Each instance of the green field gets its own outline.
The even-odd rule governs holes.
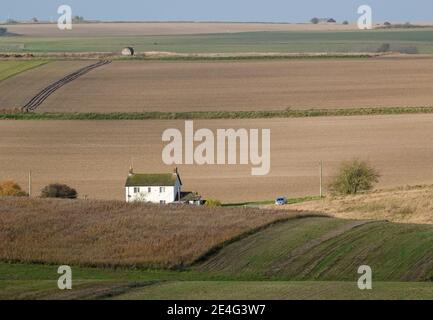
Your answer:
[[[73,291],[61,291],[56,288],[57,266],[9,263],[0,263],[0,299],[100,299],[104,298],[133,299],[433,299],[433,226],[427,225],[399,224],[383,222],[345,220],[329,218],[312,217],[292,220],[274,225],[210,251],[190,266],[186,266],[182,271],[174,270],[112,269],[73,267]],[[361,265],[370,265],[373,271],[373,291],[360,291],[356,284],[358,278],[357,269]]]
[[[8,264],[0,263],[0,300],[21,299],[96,299],[165,300],[172,299],[209,300],[234,299],[238,300],[253,299],[282,299],[293,300],[316,299],[339,299],[343,300],[376,299],[433,299],[433,282],[373,282],[373,290],[359,290],[355,281],[269,281],[207,280],[205,275],[194,272],[119,270],[90,269],[73,267],[73,290],[60,291],[57,287],[57,267],[40,265]]]
[[[185,35],[167,36],[117,37],[81,38],[48,38],[26,37],[0,37],[0,51],[7,52],[118,52],[122,47],[133,46],[138,51],[166,51],[184,53],[205,53],[218,52],[222,53],[239,52],[285,52],[290,53],[301,52],[375,52],[384,43],[389,43],[394,50],[404,49],[410,47],[415,47],[419,53],[433,53],[433,28],[423,28],[421,29],[403,29],[359,31],[314,31],[266,32],[247,32],[226,34]]]
[[[20,61],[13,60],[9,61],[0,61],[0,81],[4,80],[20,73],[28,70],[42,65],[46,63],[46,61],[37,60],[27,61]]]

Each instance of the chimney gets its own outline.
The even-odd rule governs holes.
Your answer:
[[[130,166],[128,176],[132,176],[134,173],[133,172],[133,168],[131,164]]]

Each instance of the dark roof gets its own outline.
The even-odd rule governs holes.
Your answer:
[[[197,201],[201,200],[201,196],[197,193],[191,192],[181,192],[181,201]]]
[[[152,186],[174,186],[176,181],[177,175],[169,173],[167,174],[133,174],[129,175],[124,186],[129,187]],[[179,179],[180,182],[180,176]]]

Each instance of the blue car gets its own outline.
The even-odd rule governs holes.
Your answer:
[[[278,197],[275,202],[276,205],[283,205],[287,204],[287,199],[284,197]]]

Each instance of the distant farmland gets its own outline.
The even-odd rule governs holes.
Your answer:
[[[366,116],[286,119],[218,120],[194,120],[194,128],[209,128],[213,130],[220,128],[271,128],[271,171],[268,176],[252,177],[250,165],[202,166],[179,166],[185,190],[201,192],[204,197],[216,198],[225,202],[237,202],[267,200],[283,195],[291,197],[319,194],[318,161],[324,160],[325,184],[340,162],[357,157],[371,162],[381,173],[380,187],[391,187],[409,184],[431,184],[433,177],[431,162],[433,155],[431,144],[433,140],[433,115]],[[164,166],[160,158],[163,145],[161,141],[162,132],[169,127],[184,130],[184,121],[149,120],[145,121],[42,121],[0,121],[1,151],[0,155],[1,179],[16,179],[24,188],[27,184],[27,171],[33,170],[33,188],[36,193],[46,184],[54,182],[64,182],[76,187],[81,197],[124,200],[124,185],[128,169],[133,157],[136,172],[172,172],[173,166]]]
[[[268,61],[214,62],[141,62],[115,61],[109,65],[91,72],[57,91],[36,110],[42,112],[140,112],[157,111],[161,112],[216,111],[263,111],[293,109],[347,108],[370,107],[413,107],[433,105],[433,59],[424,57],[412,58],[398,56],[363,59],[303,59]],[[35,86],[43,87],[42,83],[47,82],[43,72],[57,72],[59,78],[75,63],[77,68],[86,62],[59,61],[8,80],[0,84],[0,104],[5,108],[14,106],[21,102],[23,96],[29,96]],[[27,86],[22,85],[33,80],[39,79],[43,81],[33,81]]]
[[[332,26],[317,26],[318,30],[307,24],[304,30],[287,31],[284,27],[266,25],[250,28],[242,28],[241,23],[237,28],[233,28],[234,32],[226,32],[230,27],[224,29],[223,24],[218,28],[208,28],[208,33],[200,34],[201,25],[197,24],[191,31],[181,34],[172,26],[167,26],[172,31],[162,31],[156,27],[153,32],[136,30],[119,32],[112,28],[109,32],[103,30],[86,33],[82,31],[70,36],[58,32],[53,24],[51,30],[43,29],[39,32],[26,30],[24,26],[8,27],[11,32],[21,32],[25,36],[0,38],[0,51],[40,52],[118,52],[125,46],[132,45],[139,51],[165,51],[186,53],[213,52],[227,53],[246,52],[375,52],[385,43],[389,43],[393,49],[403,50],[414,47],[419,53],[433,53],[433,28],[413,29],[375,30],[368,31],[350,30],[354,26],[345,27],[341,26],[340,30],[332,30]],[[327,28],[331,31],[319,31]],[[291,26],[286,25],[289,30]]]

